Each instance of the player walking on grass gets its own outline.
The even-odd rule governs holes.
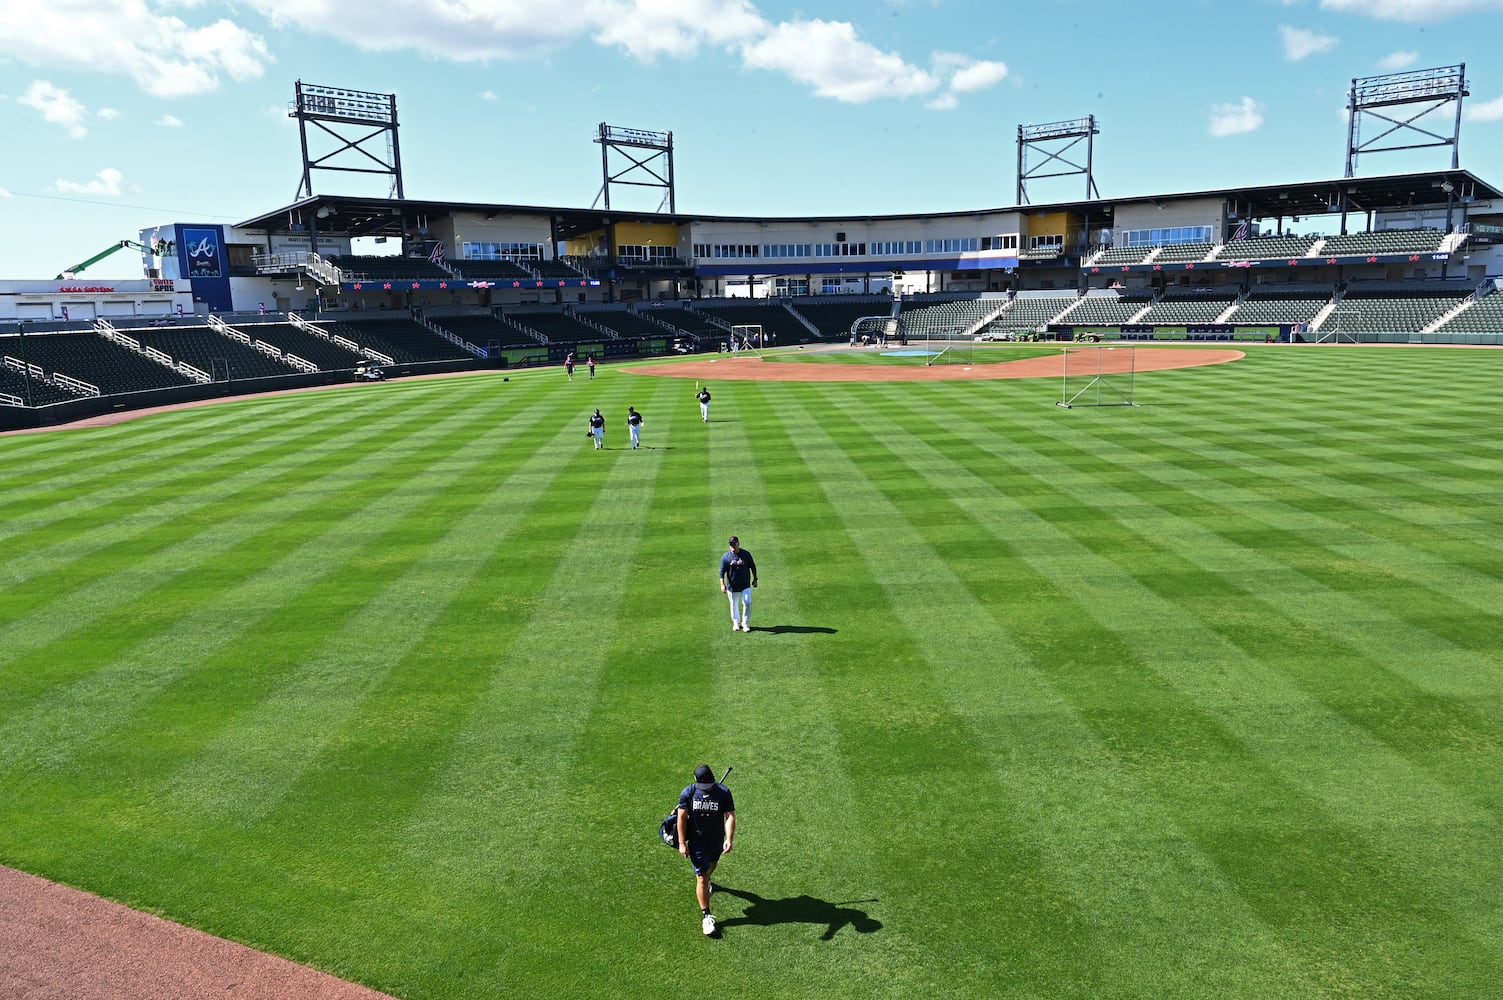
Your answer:
[[[627,420],[630,435],[631,449],[638,449],[640,442],[640,434],[643,423],[643,418],[633,407],[628,406],[629,414]]]
[[[708,420],[709,405],[711,400],[711,395],[706,387],[700,389],[696,396],[700,404],[702,419],[707,424]]]
[[[597,408],[589,419],[589,433],[593,440],[595,450],[602,450],[605,421],[601,411]]]
[[[710,902],[714,888],[711,877],[717,866],[721,855],[732,851],[735,828],[735,810],[733,796],[728,787],[716,781],[713,770],[705,763],[696,768],[694,783],[686,787],[681,794],[678,809],[678,840],[680,853],[691,861],[696,880],[696,897],[702,913],[702,930],[707,937],[715,933],[716,921],[711,911]]]
[[[720,590],[729,596],[733,631],[751,632],[750,619],[753,591],[758,585],[757,567],[750,551],[741,547],[737,536],[732,535],[728,540],[729,550],[722,557],[719,570]]]

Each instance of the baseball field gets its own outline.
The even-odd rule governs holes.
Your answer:
[[[1222,365],[1135,373],[1135,407],[1058,407],[1060,380],[713,382],[710,423],[701,423],[692,380],[603,368],[594,382],[553,370],[360,385],[161,413],[104,427],[0,437],[0,862],[412,1000],[509,997],[1395,998],[1496,996],[1503,951],[1503,446],[1497,413],[1503,350],[1275,346]],[[734,770],[738,841],[717,872],[720,936],[704,938],[687,863],[656,840],[656,827],[700,762]],[[734,633],[714,574],[730,533],[754,554],[760,573],[750,634]],[[643,449],[626,447],[626,406],[644,414]],[[608,418],[604,452],[584,437],[594,407]]]

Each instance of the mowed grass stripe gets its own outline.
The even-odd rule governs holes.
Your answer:
[[[1309,821],[1320,814],[1314,800],[1288,787],[1278,773],[1246,751],[1255,747],[1241,744],[1222,731],[1226,720],[1218,717],[1215,721],[1203,708],[1185,702],[1185,697],[1160,685],[1140,685],[1150,689],[1137,693],[1140,699],[1147,697],[1150,702],[1165,702],[1188,741],[1177,748],[1177,756],[1216,762],[1215,757],[1226,757],[1219,765],[1231,773],[1260,778],[1264,783],[1258,795],[1262,801],[1271,805],[1270,812],[1297,820],[1303,836],[1313,836]],[[1387,898],[1396,873],[1378,859],[1387,855],[1374,854],[1359,861],[1353,849],[1360,840],[1342,831],[1341,825],[1333,823],[1313,838],[1318,842],[1348,844],[1344,854],[1354,870],[1367,869],[1366,874],[1374,890]],[[1059,574],[1052,582],[1061,595],[1080,588],[1088,580],[1102,591],[1122,592],[1122,584],[1113,585],[1100,569],[1091,567],[1083,559],[1072,573],[1056,568],[1070,561],[1068,550],[1055,549],[1054,558],[1036,565],[1042,572],[1047,564],[1050,573]],[[1379,908],[1396,919],[1392,941],[1409,943],[1413,923],[1429,927],[1431,921],[1445,923],[1449,914],[1420,897],[1418,887],[1411,887],[1414,903],[1406,921],[1399,919],[1404,910],[1391,908],[1404,901],[1396,897],[1387,899]],[[1135,706],[1124,697],[1120,708],[1106,709],[1102,714],[1124,725],[1137,724],[1140,716],[1157,717],[1164,724],[1160,739],[1171,730],[1158,710],[1150,704]],[[1136,659],[1127,648],[1111,648],[1115,643],[1103,643],[1097,652],[1104,665],[1123,662],[1130,664]],[[1098,618],[1112,607],[1111,602],[1081,604],[1084,618]],[[1140,750],[1147,765],[1163,753],[1162,746],[1150,750],[1145,746]],[[1034,513],[1046,518],[1049,509],[1067,509],[1038,500]],[[1169,667],[1178,667],[1179,661],[1169,659],[1160,661],[1158,673],[1162,676]],[[1217,851],[1221,845],[1218,840],[1201,840],[1202,850]],[[1203,782],[1191,782],[1196,787],[1231,787],[1231,783]],[[1146,609],[1128,594],[1125,603],[1141,614]],[[1025,526],[1036,536],[1045,527],[1036,521]],[[1156,621],[1161,630],[1172,627],[1173,611],[1168,613],[1171,622]],[[1083,622],[1075,625],[1074,631],[1092,631],[1091,627]],[[1327,970],[1327,975],[1345,975],[1349,972],[1332,968]],[[1175,786],[1169,785],[1160,790],[1160,796],[1175,791]],[[1102,634],[1130,638],[1119,631],[1113,630]],[[1059,525],[1068,531],[1072,519],[1064,519]],[[1193,678],[1195,673],[1176,671],[1183,678]],[[1393,954],[1391,941],[1385,943],[1384,952]],[[1355,908],[1363,906],[1354,900],[1342,900]],[[1291,808],[1280,809],[1276,806],[1283,799]],[[1006,511],[1015,522],[1020,512]],[[1190,803],[1183,803],[1188,818]],[[1309,863],[1319,863],[1319,858],[1311,857]],[[1121,750],[1121,738],[1113,742]],[[1121,622],[1108,622],[1109,626],[1119,626]],[[1248,885],[1244,881],[1242,890],[1247,893]],[[1452,930],[1457,932],[1462,925],[1458,923]],[[1264,901],[1273,901],[1271,892]],[[1249,898],[1259,899],[1261,892]],[[1224,862],[1225,854],[1217,857]]]
[[[123,706],[141,703],[198,662],[231,645],[282,604],[282,594],[322,578],[336,562],[304,557],[323,540],[356,548],[365,542],[346,517],[371,499],[358,489],[371,476],[392,474],[385,463],[422,462],[424,415],[415,412],[406,437],[397,436],[386,449],[346,446],[346,455],[360,454],[365,463],[361,476],[351,475],[348,460],[317,468],[320,474],[300,481],[293,479],[262,502],[266,514],[254,518],[260,529],[239,535],[210,529],[181,537],[140,564],[121,567],[118,575],[95,580],[51,606],[36,628],[19,630],[35,644],[11,663],[24,683],[6,686],[7,717],[0,725],[0,742],[20,747],[16,762],[23,770],[44,769],[64,761],[79,741],[97,737],[124,723]],[[399,479],[378,487],[378,492],[397,488]],[[78,647],[90,648],[91,656],[78,657]],[[75,651],[71,657],[60,652],[64,646]],[[341,485],[324,489],[329,480]]]
[[[877,461],[881,450],[837,416],[851,389],[842,386],[839,403],[815,390],[776,390],[779,435],[766,454],[799,454],[807,468],[818,469],[815,486],[827,509],[818,513],[840,527],[802,554],[805,565],[838,551],[847,589],[831,607],[850,607],[851,640],[822,657],[862,828],[870,831],[873,854],[885,874],[883,915],[910,970],[895,981],[890,995],[956,995],[1100,988],[1094,974],[1103,965],[1091,939],[1080,933],[1079,917],[1051,884],[1047,863],[1027,842],[1008,807],[1015,790],[1002,787],[992,769],[987,748],[950,704],[939,678],[951,667],[953,650],[978,637],[942,568],[935,566],[928,542],[911,531],[872,483],[899,472]],[[986,910],[997,932],[984,938],[964,934],[966,924],[977,909]],[[903,830],[931,822],[940,823],[939,839]],[[987,830],[981,838],[945,836],[944,829]],[[922,886],[949,888],[926,893]],[[943,955],[932,949],[944,940]]]
[[[1428,752],[1466,732],[1467,764],[1485,771],[1502,763],[1486,750],[1496,731],[1467,717],[1464,707],[1439,708],[1433,699],[1387,676],[1380,662],[1365,661],[1344,650],[1337,661],[1345,672],[1343,697],[1334,697],[1310,680],[1311,667],[1289,670],[1292,647],[1281,657],[1276,640],[1260,643],[1283,622],[1277,609],[1223,584],[1219,578],[1155,558],[1152,539],[1140,538],[1134,526],[1122,523],[1108,536],[1068,518],[1055,526],[1093,553],[1116,564],[1127,579],[1113,579],[1081,562],[1081,589],[1111,597],[1088,603],[1092,614],[1144,660],[1173,633],[1195,656],[1159,658],[1157,669],[1247,745],[1327,805],[1329,812],[1362,829],[1376,854],[1404,859],[1404,868],[1432,872],[1428,890],[1470,921],[1488,912],[1493,897],[1489,887],[1503,882],[1503,866],[1473,860],[1458,866],[1455,831],[1472,831],[1496,820],[1467,799],[1460,765],[1436,775],[1420,769],[1435,761],[1409,759],[1415,748],[1399,746],[1346,712],[1345,700],[1361,685],[1363,699],[1376,698],[1382,704],[1415,704],[1439,720],[1425,747]],[[1116,498],[1107,490],[1098,495],[1066,497],[1074,503],[1112,509]],[[961,497],[969,494],[959,468],[938,473]],[[1179,537],[1173,523],[1151,522],[1164,537]],[[995,510],[995,500],[962,501],[983,510]],[[1186,604],[1198,610],[1189,629],[1183,621]],[[1311,759],[1343,762],[1342,766],[1309,767]],[[1278,712],[1248,711],[1249,703],[1278,707]],[[921,452],[925,446],[915,438],[903,450]],[[1184,590],[1163,585],[1162,580],[1184,585]],[[1297,744],[1288,738],[1293,731],[1303,735]],[[1056,548],[1055,562],[1070,556]],[[904,435],[915,421],[902,420]],[[1321,659],[1319,646],[1305,651]],[[1436,785],[1437,776],[1453,787]],[[1193,537],[1183,545],[1193,551]]]
[[[933,669],[950,696],[998,742],[987,742],[1007,801],[1002,850],[1007,858],[1023,855],[1034,863],[1012,876],[1037,889],[1020,895],[1011,885],[995,893],[996,905],[1019,911],[1001,946],[1029,956],[1017,995],[1037,989],[1041,973],[1057,977],[1061,995],[1093,995],[1119,988],[1125,995],[1193,987],[1225,979],[1251,994],[1278,996],[1303,974],[1293,950],[1278,941],[1249,907],[1227,904],[1234,887],[1208,859],[1187,846],[1185,835],[1152,803],[1151,788],[1135,786],[1134,768],[1120,766],[1094,726],[1088,728],[1079,706],[1062,702],[1051,685],[1049,695],[1018,706],[1007,686],[1021,676],[1030,689],[1044,682],[1032,663],[1038,650],[1026,651],[1008,636],[1018,622],[995,614],[995,593],[1018,584],[1002,548],[991,544],[988,511],[997,503],[988,486],[959,477],[958,490],[983,512],[978,520],[925,494],[914,474],[932,463],[922,450],[893,452],[892,463],[912,459],[908,476],[883,464],[880,441],[903,440],[909,433],[944,436],[954,421],[913,428],[886,406],[871,405],[866,421],[841,423],[835,436],[868,457],[861,470],[870,476],[862,553],[894,593],[892,601],[911,622],[909,632],[933,629],[935,643],[965,649],[990,646],[995,652],[972,665],[945,655]],[[1137,962],[1138,949],[1161,943],[1167,934],[1183,940],[1204,937],[1215,958],[1183,971]],[[974,566],[964,579],[940,567],[933,578],[916,576],[913,566]],[[1065,794],[1059,786],[1059,755],[1080,763]],[[1066,923],[1069,932],[1059,941],[1057,928],[1034,927],[1042,912]],[[1113,804],[1101,819],[1077,813],[1079,798],[1096,807]],[[923,559],[914,553],[926,545],[947,554],[947,561]],[[822,413],[839,407],[841,390],[830,389]],[[1222,892],[1203,914],[1207,888],[1219,885]],[[967,896],[990,889],[985,879],[976,879]],[[1061,595],[1053,591],[1039,596],[1055,607]],[[1193,879],[1196,890],[1180,889],[1175,879]],[[994,958],[1001,966],[1019,961],[999,953]],[[1039,969],[1040,955],[1050,955],[1050,968]],[[967,795],[976,782],[969,774],[963,785]],[[1040,715],[1041,704],[1053,704],[1052,713]],[[1021,946],[1033,933],[1047,937]]]

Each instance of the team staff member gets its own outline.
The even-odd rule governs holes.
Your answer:
[[[702,421],[708,423],[708,418],[709,406],[711,399],[711,395],[706,387],[700,389],[696,396],[700,404],[702,417]]]
[[[605,419],[598,407],[589,419],[589,433],[594,442],[594,449],[599,450],[603,449],[603,439]]]
[[[713,889],[711,877],[717,866],[721,855],[732,851],[735,828],[735,808],[732,794],[728,787],[716,781],[713,770],[705,763],[696,768],[694,783],[686,787],[680,795],[678,814],[678,837],[680,854],[690,860],[696,877],[696,897],[702,912],[702,931],[707,936],[715,934],[716,922],[710,908],[710,900]]]
[[[737,535],[729,538],[729,550],[722,556],[719,573],[721,591],[729,596],[733,631],[750,632],[750,616],[752,604],[752,590],[758,586],[757,567],[750,551],[741,547]]]

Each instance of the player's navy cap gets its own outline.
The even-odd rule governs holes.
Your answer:
[[[702,764],[697,767],[695,771],[695,781],[698,783],[713,783],[715,780],[714,772],[710,766],[706,764]]]
[[[728,544],[732,546],[739,546],[739,538],[733,535],[728,539]]]

